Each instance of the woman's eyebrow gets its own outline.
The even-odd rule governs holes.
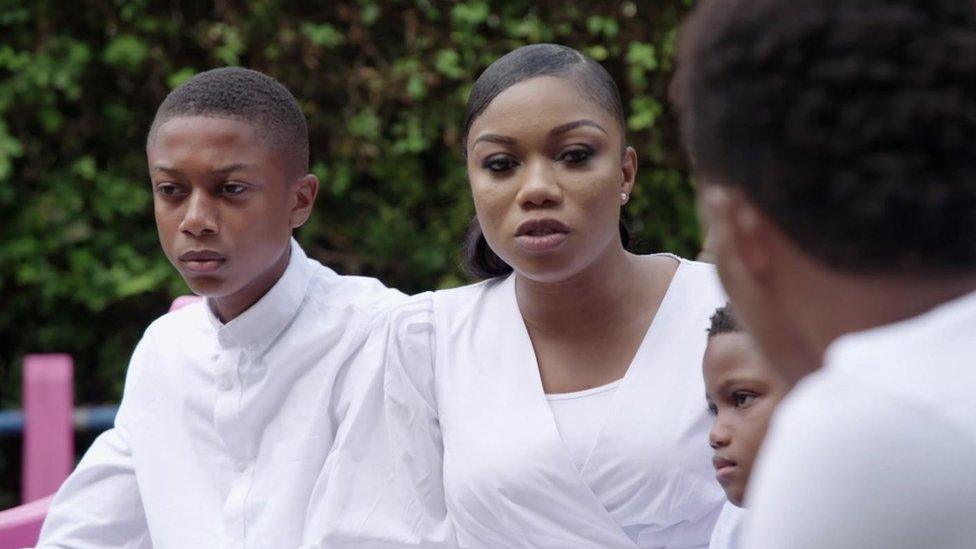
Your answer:
[[[549,135],[553,136],[568,132],[579,127],[586,126],[596,128],[605,134],[609,135],[607,131],[600,125],[594,121],[587,119],[584,119],[564,124],[550,130]]]
[[[480,142],[485,142],[494,143],[511,146],[516,144],[517,140],[513,138],[496,134],[483,134],[476,139],[472,145],[472,148]]]

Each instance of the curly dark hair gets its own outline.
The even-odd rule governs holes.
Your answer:
[[[683,138],[693,164],[704,184],[736,185],[807,253],[836,269],[847,272],[920,275],[964,273],[976,268],[976,4],[971,0],[714,0],[701,3],[682,29],[677,73],[671,91],[681,116]]]
[[[203,116],[234,119],[256,126],[270,145],[290,156],[295,163],[296,172],[307,173],[309,164],[309,144],[307,122],[295,97],[281,84],[271,77],[260,72],[238,67],[223,67],[199,73],[169,93],[156,112],[147,140],[151,141],[155,132],[162,124],[176,117]]]
[[[718,308],[710,318],[710,325],[707,331],[709,337],[713,337],[721,334],[730,333],[735,333],[741,331],[733,311],[730,304],[726,302],[726,305]]]

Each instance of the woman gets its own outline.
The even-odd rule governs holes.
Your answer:
[[[704,547],[724,497],[714,479],[706,442],[709,425],[700,371],[709,315],[725,302],[712,267],[666,255],[638,256],[625,251],[626,232],[620,229],[620,211],[629,198],[637,170],[636,152],[625,144],[623,108],[613,79],[598,63],[567,47],[535,44],[517,49],[492,64],[475,83],[470,97],[464,135],[465,156],[477,216],[469,236],[468,261],[472,272],[488,280],[474,285],[421,295],[392,315],[385,337],[386,429],[393,437],[396,473],[388,477],[407,481],[404,495],[399,482],[379,482],[387,501],[364,506],[362,525],[372,521],[374,533],[394,526],[379,518],[383,507],[407,514],[410,537],[387,532],[379,536],[424,545],[453,534],[462,547],[670,547]]]

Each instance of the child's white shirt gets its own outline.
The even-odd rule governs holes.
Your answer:
[[[726,502],[713,529],[709,544],[709,549],[739,549],[743,546],[740,541],[742,533],[742,527],[748,515],[747,510]]]
[[[383,377],[380,365],[363,362],[349,369],[361,346],[374,315],[404,300],[404,296],[372,279],[342,276],[308,258],[293,240],[289,264],[279,282],[250,309],[223,325],[204,301],[158,318],[147,330],[132,356],[121,406],[113,429],[100,435],[56,496],[42,531],[40,547],[190,549],[194,548],[293,547],[301,543],[310,493],[331,450],[337,430]]]

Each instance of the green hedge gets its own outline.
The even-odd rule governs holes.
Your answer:
[[[19,405],[20,361],[24,352],[65,351],[76,356],[78,403],[112,402],[120,396],[127,358],[146,324],[165,310],[170,298],[188,291],[157,248],[144,155],[144,137],[155,108],[168,91],[198,71],[222,65],[244,65],[274,75],[297,95],[310,121],[314,170],[324,184],[313,220],[298,235],[310,254],[342,272],[374,275],[408,292],[465,283],[459,266],[458,244],[473,210],[459,152],[459,128],[466,96],[476,76],[495,58],[522,44],[545,41],[577,46],[605,64],[618,80],[629,112],[630,138],[640,157],[639,184],[626,211],[643,249],[694,255],[700,245],[689,177],[678,148],[666,97],[677,23],[690,2],[683,0],[626,2],[370,0],[307,3],[267,1],[201,3],[106,0],[94,3],[0,1],[0,297],[0,408]]]

